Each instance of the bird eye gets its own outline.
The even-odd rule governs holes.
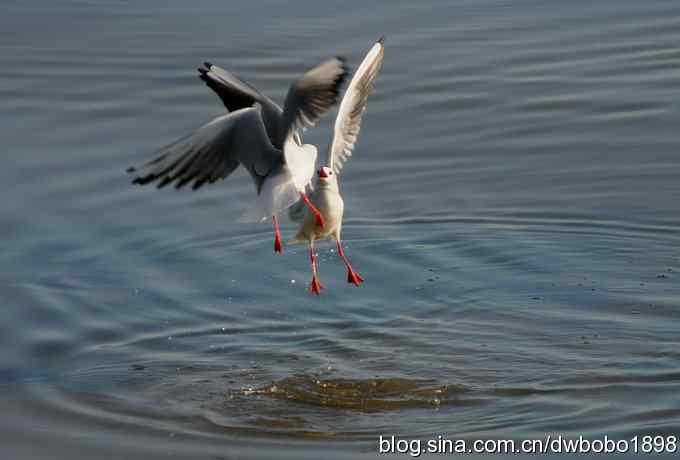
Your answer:
[[[331,175],[334,173],[331,171],[327,174]]]

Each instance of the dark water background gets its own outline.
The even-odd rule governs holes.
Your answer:
[[[9,1],[0,16],[0,189],[0,452],[3,459],[178,458],[315,458],[375,456],[378,434],[420,438],[535,438],[547,433],[624,438],[639,434],[680,434],[680,4],[676,1],[432,1],[348,2],[114,1]],[[343,230],[349,256],[367,281],[360,289],[345,284],[343,267],[329,244],[320,248],[323,296],[315,299],[305,291],[310,275],[304,247],[289,248],[284,258],[273,255],[271,227],[234,222],[253,188],[245,173],[195,193],[130,187],[124,168],[148,158],[154,150],[222,112],[220,101],[196,78],[195,68],[206,59],[230,69],[281,103],[290,81],[322,58],[342,53],[354,67],[375,38],[387,35],[385,63],[369,105],[358,146],[341,179],[347,211]],[[325,148],[333,114],[305,139]],[[284,226],[286,239],[296,228]]]

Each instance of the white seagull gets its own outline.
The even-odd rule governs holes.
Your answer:
[[[314,214],[299,204],[290,208],[289,213],[292,220],[301,220],[300,229],[291,243],[308,242],[312,272],[310,292],[319,295],[323,287],[318,278],[317,269],[317,260],[314,247],[314,242],[332,236],[336,241],[338,253],[347,267],[348,272],[347,281],[357,286],[363,282],[363,278],[353,269],[344,252],[341,241],[341,231],[344,208],[344,203],[339,191],[337,176],[344,163],[351,155],[359,134],[362,117],[373,82],[381,67],[384,55],[384,38],[380,38],[369,51],[351,80],[341,102],[335,122],[332,139],[328,149],[326,163],[317,172],[317,178],[310,199],[313,204],[323,216],[324,225],[320,227]]]
[[[318,120],[337,101],[339,89],[347,72],[343,57],[335,57],[325,61],[308,71],[290,86],[283,109],[253,87],[221,68],[207,62],[199,69],[200,77],[220,98],[229,112],[203,125],[194,132],[161,149],[158,157],[138,168],[131,167],[127,171],[135,176],[133,184],[144,185],[158,180],[158,189],[174,182],[177,190],[191,182],[193,190],[227,177],[241,165],[250,173],[256,188],[257,200],[241,217],[241,221],[261,221],[271,216],[275,231],[275,252],[282,253],[281,239],[277,215],[301,199],[310,209],[320,227],[324,227],[323,218],[307,198],[306,189],[313,177],[317,151],[313,145],[303,145],[299,132],[302,128],[314,126]]]

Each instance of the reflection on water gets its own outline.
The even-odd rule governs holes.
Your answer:
[[[533,438],[549,434],[622,437],[678,433],[680,265],[679,106],[680,3],[606,0],[596,4],[498,1],[356,2],[335,6],[317,2],[146,2],[142,5],[80,0],[69,2],[9,2],[0,18],[0,98],[3,102],[0,130],[4,152],[0,271],[0,407],[0,458],[191,458],[354,458],[373,455],[378,434],[408,437]],[[358,289],[345,283],[345,272],[331,246],[319,246],[320,276],[328,288],[320,299],[306,293],[310,274],[305,250],[291,246],[281,258],[272,253],[270,226],[235,223],[253,188],[245,172],[195,194],[132,188],[124,169],[223,111],[220,101],[197,79],[195,69],[205,59],[232,70],[270,96],[282,95],[299,72],[329,55],[342,54],[355,66],[368,45],[383,34],[387,37],[385,62],[368,106],[355,154],[342,173],[347,253],[367,281]],[[324,149],[331,129],[332,114],[304,138]],[[284,241],[293,235],[294,225],[283,225]]]

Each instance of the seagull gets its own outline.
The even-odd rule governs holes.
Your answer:
[[[227,109],[227,113],[215,118],[192,133],[160,149],[156,158],[140,167],[131,167],[126,171],[134,176],[133,184],[145,185],[157,181],[158,189],[173,183],[178,190],[190,183],[193,190],[226,178],[241,165],[248,171],[255,185],[257,196],[255,203],[247,209],[240,219],[244,222],[262,221],[271,216],[275,233],[275,252],[282,253],[281,237],[277,215],[298,201],[306,203],[320,228],[325,227],[322,215],[309,200],[307,192],[313,177],[317,154],[316,146],[302,144],[300,131],[314,125],[337,101],[340,87],[347,72],[344,59],[340,56],[326,60],[309,70],[291,85],[282,108],[252,86],[223,69],[208,62],[198,69],[200,79],[218,95]]]
[[[291,243],[308,242],[312,274],[310,293],[319,295],[323,286],[319,281],[317,271],[317,259],[314,248],[315,241],[333,237],[336,243],[338,254],[342,259],[348,270],[347,280],[358,287],[364,280],[352,267],[344,252],[341,241],[341,231],[344,208],[344,203],[339,190],[338,177],[344,163],[351,155],[359,134],[363,113],[375,79],[381,67],[384,55],[384,38],[380,38],[371,48],[351,80],[340,104],[334,126],[333,135],[327,152],[326,163],[318,169],[314,189],[309,198],[316,209],[322,214],[325,225],[320,226],[314,214],[299,203],[289,208],[289,215],[292,220],[302,221],[299,230]]]

